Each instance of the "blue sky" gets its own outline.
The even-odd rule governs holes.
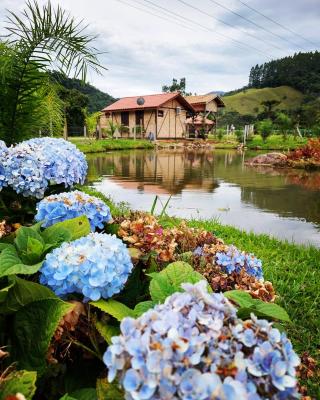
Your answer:
[[[78,19],[83,19],[89,26],[89,32],[100,35],[95,44],[102,51],[107,52],[101,58],[103,65],[109,69],[100,76],[89,74],[89,79],[92,84],[116,97],[161,92],[161,86],[171,81],[173,77],[186,77],[188,90],[199,94],[215,90],[231,90],[247,84],[249,70],[252,65],[289,55],[295,52],[320,48],[320,0],[314,0],[210,0],[66,0],[60,1],[52,0],[52,4],[60,4]],[[3,31],[6,9],[17,11],[23,9],[24,1],[16,0],[0,0],[0,31]],[[305,40],[266,19],[243,4],[245,3],[309,40]],[[243,19],[220,6],[219,3],[253,22]],[[151,4],[152,3],[170,11],[170,15]],[[199,9],[191,8],[188,4]]]

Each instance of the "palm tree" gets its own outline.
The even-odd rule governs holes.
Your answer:
[[[43,100],[41,88],[48,83],[47,70],[54,68],[68,75],[72,72],[75,77],[85,80],[89,68],[99,74],[103,68],[98,60],[99,53],[96,48],[92,47],[92,42],[96,37],[85,33],[86,27],[82,25],[82,21],[78,22],[58,6],[55,10],[49,1],[41,8],[36,1],[27,1],[25,9],[21,16],[9,11],[6,29],[8,34],[0,44],[0,137],[8,144],[14,143],[26,137],[37,134],[39,127],[38,111]]]

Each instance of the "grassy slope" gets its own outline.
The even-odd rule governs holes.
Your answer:
[[[270,280],[273,284],[279,297],[278,302],[287,310],[293,322],[287,328],[288,335],[291,339],[297,352],[301,354],[306,350],[320,362],[319,346],[320,330],[320,320],[319,316],[320,304],[320,292],[318,287],[320,280],[320,249],[293,244],[275,239],[265,235],[249,233],[230,226],[221,225],[215,221],[193,220],[188,223],[194,227],[199,227],[213,232],[228,244],[233,244],[243,250],[253,253],[262,260],[266,280]],[[86,187],[85,191],[102,198],[110,205],[113,215],[119,215],[124,209],[120,209],[102,194]],[[317,377],[307,382],[309,394],[315,396],[320,399],[320,391]],[[181,220],[168,218],[170,222],[175,224]]]
[[[288,110],[297,108],[301,103],[303,97],[302,93],[288,86],[281,86],[276,88],[250,89],[228,96],[224,96],[223,99],[226,105],[226,111],[236,111],[242,114],[248,114],[257,115],[258,113],[263,111],[263,107],[260,103],[267,100],[276,100],[281,102],[275,109]],[[259,109],[258,112],[254,109],[257,107]]]
[[[85,153],[89,153],[104,152],[110,150],[140,149],[149,148],[153,148],[154,146],[153,144],[145,140],[115,139],[97,140],[93,140],[77,138],[70,138],[71,142],[75,144],[81,151]]]

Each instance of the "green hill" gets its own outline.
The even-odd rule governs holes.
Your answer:
[[[251,114],[252,115],[256,115],[265,110],[261,102],[274,100],[281,102],[275,108],[275,110],[284,110],[289,111],[297,108],[302,104],[303,95],[301,92],[288,86],[279,86],[281,87],[256,89],[246,89],[235,94],[223,96],[223,100],[226,106],[226,112],[235,111],[243,115]]]

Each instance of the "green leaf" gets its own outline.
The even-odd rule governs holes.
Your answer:
[[[60,222],[57,223],[47,228],[42,232],[42,236],[46,243],[53,243],[55,238],[61,237],[61,234],[66,235],[67,230],[69,234],[69,240],[72,241],[89,234],[91,230],[89,221],[86,216],[82,216]]]
[[[28,252],[28,242],[30,238],[35,239],[44,245],[44,243],[43,239],[39,233],[36,230],[29,227],[28,227],[23,226],[18,229],[14,242],[19,253],[22,253],[27,254]]]
[[[105,232],[109,234],[113,234],[117,235],[120,228],[120,225],[118,224],[106,224],[105,227]]]
[[[124,393],[119,387],[116,383],[109,383],[106,378],[102,379],[98,379],[97,382],[97,388],[96,388],[98,400],[124,400]]]
[[[28,304],[38,300],[48,299],[52,298],[57,300],[59,298],[48,288],[40,284],[25,280],[15,276],[11,276],[8,281],[13,283],[4,301],[0,306],[0,314],[9,314],[14,313],[20,309]]]
[[[166,268],[159,273],[154,273],[150,274],[152,278],[150,285],[150,294],[153,301],[162,303],[167,297],[176,292],[182,292],[183,290],[181,286],[182,283],[195,283],[205,279],[201,274],[193,270],[192,266],[182,261],[178,261],[168,265]]]
[[[133,311],[134,311],[136,317],[138,317],[144,313],[145,312],[154,307],[157,303],[153,301],[143,301],[145,302],[141,302],[136,305]]]
[[[42,236],[46,244],[46,246],[45,244],[46,250],[51,247],[56,247],[60,246],[63,242],[68,242],[72,240],[72,234],[67,228],[61,227],[57,230],[48,228],[42,232]]]
[[[35,370],[42,375],[46,368],[46,356],[49,345],[53,335],[61,319],[73,306],[58,299],[53,299],[38,300],[28,304],[20,309],[14,316],[13,333],[13,347],[15,354],[15,360],[19,361],[19,366],[31,370]]]
[[[23,370],[19,371],[15,371],[11,373],[4,379],[0,381],[0,400],[6,400],[9,396],[13,396],[19,393],[23,394],[26,400],[32,400],[34,393],[35,395],[36,387],[35,383],[37,378],[37,373],[33,371],[28,371]]]
[[[249,293],[241,290],[232,290],[224,293],[224,296],[236,303],[239,307],[249,308],[254,304],[254,300],[253,299]]]
[[[21,253],[21,258],[25,263],[30,264],[35,264],[41,260],[44,249],[44,243],[35,238],[29,237],[27,241],[27,250],[22,252]]]
[[[286,310],[277,304],[271,303],[266,303],[259,300],[255,302],[255,309],[254,313],[260,316],[282,321],[286,322],[290,322],[290,318]]]
[[[75,398],[77,400],[97,400],[97,393],[95,388],[83,388],[73,392],[70,394],[71,398]]]
[[[13,245],[12,245],[2,251],[0,255],[0,277],[19,274],[23,274],[30,275],[35,273],[41,268],[42,262],[33,265],[29,265],[23,264],[22,260],[20,259],[16,250]]]
[[[65,394],[64,396],[59,399],[60,400],[78,400],[77,398],[73,397],[72,398],[69,394]]]
[[[110,346],[111,342],[112,344],[111,339],[113,336],[117,336],[120,334],[120,330],[119,327],[115,326],[109,325],[100,321],[97,321],[95,325],[97,327],[96,328],[100,334],[106,341]]]
[[[0,289],[0,303],[3,303],[6,299],[10,290],[15,284],[15,282],[6,278],[3,278],[6,280],[4,285],[3,285],[4,287]]]
[[[90,304],[98,308],[104,312],[112,316],[118,320],[119,321],[126,317],[135,317],[135,315],[134,311],[125,305],[117,301],[112,299],[108,300],[103,300],[101,299],[97,301],[90,302]]]

